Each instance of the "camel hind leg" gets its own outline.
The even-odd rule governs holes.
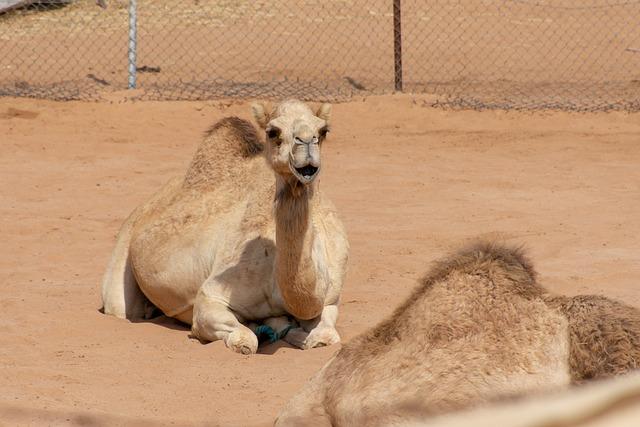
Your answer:
[[[150,318],[155,308],[142,292],[139,287],[134,276],[130,260],[130,243],[134,220],[136,216],[134,212],[125,222],[119,232],[110,261],[103,278],[102,289],[103,313],[121,318],[132,319]]]

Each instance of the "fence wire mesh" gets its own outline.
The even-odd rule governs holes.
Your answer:
[[[474,108],[597,110],[640,110],[640,0],[355,0],[187,0],[138,0],[134,16],[137,28],[135,74],[138,99],[181,100],[228,98],[275,98],[296,97],[307,100],[345,101],[353,96],[394,92],[400,70],[403,91],[433,94],[434,104],[451,107]],[[50,0],[32,1],[0,0],[0,87],[0,95],[47,98],[97,100],[109,92],[128,89],[130,1],[124,0]]]

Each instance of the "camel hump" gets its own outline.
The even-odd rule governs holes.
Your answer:
[[[515,292],[526,297],[540,296],[545,290],[536,282],[536,273],[531,262],[522,247],[491,241],[479,240],[463,248],[453,255],[438,262],[434,266],[423,280],[424,285],[428,285],[443,279],[455,271],[463,273],[486,275],[491,276],[498,272],[510,282]]]
[[[205,133],[205,145],[210,141],[214,145],[213,149],[216,150],[218,155],[230,154],[236,157],[247,158],[260,154],[263,150],[263,146],[254,125],[248,121],[234,116],[230,116],[222,119],[210,127]],[[220,152],[224,150],[225,153]]]
[[[208,187],[219,185],[221,181],[236,181],[245,174],[244,167],[248,160],[255,157],[263,151],[263,145],[253,124],[246,120],[236,117],[226,117],[217,122],[205,132],[204,139],[198,148],[185,175],[185,186],[190,187]]]

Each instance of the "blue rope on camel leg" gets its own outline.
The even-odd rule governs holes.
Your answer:
[[[279,333],[269,326],[264,324],[258,326],[254,332],[258,339],[259,343],[262,343],[266,341],[270,343],[274,343],[281,339],[285,337],[292,327],[291,324],[285,328]]]

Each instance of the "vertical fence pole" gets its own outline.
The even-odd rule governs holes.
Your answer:
[[[136,66],[137,44],[137,0],[129,0],[129,29],[128,52],[128,89],[136,89]]]
[[[402,60],[402,45],[401,22],[401,0],[393,0],[393,16],[394,38],[394,71],[395,91],[403,92]]]

